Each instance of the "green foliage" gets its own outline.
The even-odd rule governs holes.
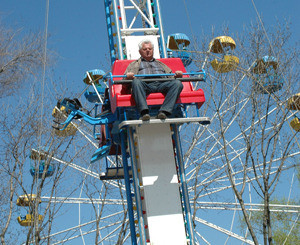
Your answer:
[[[291,245],[300,244],[300,222],[297,211],[295,213],[280,211],[281,212],[272,211],[271,214],[271,224],[273,236],[273,244],[278,245],[284,244],[287,245]],[[251,223],[256,233],[262,235],[263,231],[263,210],[259,211],[251,211]],[[300,204],[299,200],[296,201],[291,199],[288,203],[285,198],[280,199],[274,198],[271,202],[271,204],[281,204],[298,205]],[[247,227],[244,218],[240,218],[240,225],[241,231],[245,231],[246,227]]]

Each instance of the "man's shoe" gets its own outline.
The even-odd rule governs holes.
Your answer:
[[[143,121],[149,121],[150,120],[150,116],[147,112],[146,114],[142,115],[140,119]]]
[[[163,120],[167,118],[166,114],[163,112],[159,112],[157,116],[157,118]]]

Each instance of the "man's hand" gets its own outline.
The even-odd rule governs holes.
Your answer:
[[[134,73],[130,72],[129,71],[126,75],[126,79],[131,80],[135,79],[134,78]]]
[[[182,78],[183,74],[183,72],[181,71],[175,71],[175,76],[173,77],[178,78]]]

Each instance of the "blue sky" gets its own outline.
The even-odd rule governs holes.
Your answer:
[[[50,0],[49,16],[48,23],[48,47],[51,51],[56,53],[56,64],[52,69],[47,71],[47,79],[52,80],[56,83],[68,81],[68,84],[72,84],[77,88],[83,89],[82,77],[86,70],[98,68],[102,69],[106,71],[110,68],[109,61],[108,41],[106,27],[104,12],[104,4],[102,0]],[[230,33],[234,34],[242,31],[243,28],[256,20],[257,16],[251,0],[228,0],[230,1],[218,0],[211,1],[203,0],[163,0],[161,4],[162,13],[165,36],[169,34],[180,32],[184,33],[191,37],[193,33],[200,40],[202,35],[210,35],[213,27],[216,35],[222,35],[222,27],[225,25],[229,27]],[[46,0],[0,0],[0,16],[2,23],[10,27],[21,29],[25,32],[32,31],[39,31],[43,32],[45,28],[45,16]],[[266,27],[276,24],[276,21],[285,18],[290,21],[293,34],[292,41],[299,41],[299,29],[297,29],[297,23],[299,23],[299,15],[300,5],[298,0],[288,0],[284,1],[276,0],[254,0],[258,11],[262,18]]]
[[[107,71],[110,67],[108,43],[103,0],[50,0],[50,6],[48,23],[48,49],[55,53],[55,65],[47,70],[46,81],[57,83],[69,82],[72,92],[79,93],[85,86],[82,81],[85,71],[97,68]],[[224,25],[229,26],[229,33],[241,33],[244,27],[257,20],[257,14],[250,0],[161,0],[161,6],[165,35],[176,33],[185,33],[189,36],[195,35],[200,41],[203,35],[210,35],[213,28],[216,36],[223,35],[222,29]],[[16,29],[22,29],[23,32],[45,31],[45,16],[46,0],[0,0],[0,19],[3,25]],[[285,18],[291,22],[292,42],[299,42],[299,15],[300,5],[299,0],[253,0],[264,22],[266,27],[270,27]],[[55,105],[55,99],[52,104]]]

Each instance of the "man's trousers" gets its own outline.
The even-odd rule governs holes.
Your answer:
[[[165,99],[159,111],[168,112],[166,113],[172,114],[173,109],[178,98],[183,88],[181,81],[174,79],[169,81],[161,82],[157,81],[151,82],[146,83],[135,77],[132,83],[132,93],[135,100],[138,111],[140,112],[144,110],[149,110],[146,100],[147,95],[151,93],[157,93],[159,92],[165,94]]]

